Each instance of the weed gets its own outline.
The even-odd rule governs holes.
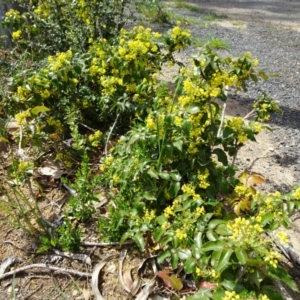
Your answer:
[[[197,39],[193,40],[193,43],[198,47],[202,47],[207,44],[210,47],[214,49],[222,49],[229,50],[229,46],[227,41],[226,40],[213,37],[207,37],[209,38]]]
[[[183,8],[189,10],[193,12],[198,12],[198,13],[202,12],[202,9],[194,5],[189,4],[182,0],[176,0],[175,3],[177,8]]]
[[[221,19],[228,18],[224,15],[219,15],[213,12],[214,13],[211,13],[202,17],[202,20],[207,21],[214,21],[218,19]]]
[[[148,0],[144,1],[137,1],[136,4],[137,11],[138,11],[146,17],[151,21],[154,22],[163,23],[167,23],[169,22],[169,18],[168,14],[164,11],[162,3],[158,0]]]

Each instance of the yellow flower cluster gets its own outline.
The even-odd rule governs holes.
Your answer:
[[[47,124],[50,126],[54,127],[56,133],[58,134],[62,134],[63,130],[63,127],[60,121],[61,120],[55,119],[52,117],[51,117],[47,120]]]
[[[164,216],[167,218],[165,219],[169,219],[171,216],[175,216],[175,212],[173,210],[173,206],[167,206],[164,210]]]
[[[295,199],[299,200],[300,198],[300,188],[297,188],[293,194],[292,195],[292,199]]]
[[[228,121],[228,126],[233,130],[237,132],[240,131],[240,130],[244,124],[244,120],[240,117],[236,117],[232,118],[232,119]]]
[[[206,211],[205,213],[205,209],[202,205],[201,207],[197,207],[196,210],[196,215],[197,217],[201,217],[201,216],[205,215]]]
[[[42,91],[41,90],[40,94],[43,99],[46,99],[50,97],[51,95],[51,94],[48,89],[46,89]]]
[[[102,132],[99,130],[98,130],[93,133],[95,134],[90,134],[88,138],[88,140],[91,144],[92,147],[98,147],[100,143],[102,135]]]
[[[232,235],[230,237],[233,241],[245,244],[245,243],[250,242],[251,238],[259,236],[263,231],[263,228],[257,223],[255,224],[249,220],[244,219],[246,218],[238,217],[231,222],[227,224],[227,228],[232,231]],[[245,241],[245,236],[249,237],[248,238],[247,241]]]
[[[267,252],[264,258],[264,261],[268,263],[268,265],[269,265],[274,268],[277,268],[278,263],[279,262],[277,261],[281,259],[281,255],[278,252],[274,251],[271,251]]]
[[[66,52],[57,53],[56,56],[50,56],[48,57],[48,61],[50,65],[50,70],[55,71],[63,67],[64,66],[70,66],[71,64],[71,62],[70,62],[73,56],[73,54],[71,50],[69,50]]]
[[[279,237],[280,243],[284,245],[289,243],[289,239],[286,233],[282,231],[278,231],[277,233],[276,231],[277,236]]]
[[[30,109],[25,110],[27,111],[22,111],[19,113],[15,115],[15,118],[18,125],[22,125],[26,124],[26,118],[30,117],[31,116]]]
[[[145,214],[144,216],[144,220],[148,222],[152,221],[156,216],[156,214],[155,210],[152,210],[144,209]]]
[[[225,296],[221,299],[224,300],[239,300],[241,299],[239,295],[235,293],[237,292],[233,291],[225,291]]]
[[[23,86],[18,86],[17,91],[18,92],[14,94],[14,98],[16,98],[18,100],[23,102],[27,100],[29,96],[30,92],[28,89],[21,87]]]
[[[181,29],[178,25],[171,30],[171,37],[176,45],[174,49],[174,50],[178,50],[186,48],[187,44],[182,41],[191,37],[191,34],[189,30],[185,30]]]
[[[71,162],[71,157],[69,153],[64,153],[58,152],[56,156],[56,160],[62,161],[67,168],[72,168],[73,164],[72,160]]]
[[[177,228],[179,229],[176,229],[176,235],[180,241],[181,240],[188,238],[187,237],[187,235],[185,231],[181,229]]]
[[[271,300],[265,295],[259,295],[258,300]]]
[[[7,16],[5,17],[12,18],[18,19],[20,16],[20,12],[16,10],[12,9],[8,10],[10,11],[7,11],[5,15]]]
[[[107,156],[102,164],[101,163],[100,169],[103,173],[107,168],[108,167],[112,164],[114,158],[112,157],[114,156]]]
[[[32,164],[30,162],[26,161],[21,161],[20,163],[19,161],[18,167],[18,171],[21,173],[23,173],[29,170],[32,166]]]
[[[120,177],[116,174],[115,173],[112,177],[112,179],[115,184],[119,183],[120,179]]]
[[[12,38],[15,40],[20,38],[22,34],[22,31],[20,30],[16,30],[18,31],[14,31],[12,34]]]
[[[201,196],[195,192],[195,187],[191,184],[184,184],[183,186],[182,184],[181,190],[185,193],[190,195],[194,197],[192,198],[195,200],[197,200],[201,199]]]
[[[43,18],[46,18],[49,14],[49,9],[46,3],[45,4],[44,2],[42,6],[38,6],[36,7],[38,8],[34,9],[34,13],[38,15]]]
[[[251,129],[256,133],[257,133],[261,132],[262,128],[261,124],[258,122],[254,122],[250,124]]]
[[[207,180],[210,174],[208,169],[206,168],[204,172],[203,173],[199,171],[198,170],[197,177],[198,181],[199,179],[199,184],[198,182],[199,187],[203,189],[207,189],[210,185],[209,181]]]

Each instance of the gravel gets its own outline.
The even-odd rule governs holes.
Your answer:
[[[267,81],[260,80],[257,84],[250,83],[248,87],[248,92],[238,95],[232,95],[232,98],[241,102],[241,105],[248,105],[250,110],[252,102],[263,92],[267,92],[272,97],[278,101],[280,106],[283,111],[282,115],[276,113],[271,119],[268,124],[274,131],[270,135],[271,139],[274,143],[274,147],[279,155],[281,163],[292,168],[295,178],[295,183],[300,182],[300,116],[299,112],[300,102],[300,31],[289,29],[280,28],[280,25],[267,23],[254,23],[248,22],[246,27],[242,28],[234,26],[228,28],[221,26],[216,23],[206,28],[200,28],[196,26],[191,26],[190,29],[193,37],[199,39],[211,36],[223,39],[228,42],[230,47],[229,51],[230,55],[238,56],[246,52],[252,52],[253,56],[259,59],[260,64],[259,67],[267,72],[276,75]],[[195,49],[189,49],[185,55],[189,56],[195,51]],[[199,14],[188,12],[187,14],[194,17]],[[184,15],[184,10],[179,13]]]

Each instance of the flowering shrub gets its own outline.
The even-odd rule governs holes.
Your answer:
[[[284,196],[278,193],[263,195],[254,189],[248,179],[238,178],[235,158],[240,148],[249,140],[255,141],[255,137],[264,127],[261,123],[280,108],[273,99],[264,94],[253,104],[253,110],[245,117],[226,118],[222,106],[227,100],[227,90],[244,91],[248,81],[268,78],[264,72],[255,70],[259,62],[248,53],[236,58],[218,56],[208,45],[186,65],[176,61],[173,54],[187,47],[191,43],[190,32],[177,26],[163,35],[141,27],[136,27],[131,30],[120,29],[125,1],[64,1],[34,1],[33,10],[23,14],[13,11],[7,13],[5,24],[14,28],[13,37],[17,49],[38,54],[38,63],[30,64],[14,73],[2,102],[4,111],[15,118],[19,126],[13,137],[20,146],[34,145],[31,155],[39,153],[46,148],[56,149],[56,160],[62,160],[67,168],[74,167],[72,155],[83,161],[72,186],[81,197],[73,196],[64,213],[74,216],[81,225],[90,219],[95,211],[93,203],[96,199],[94,187],[101,187],[109,201],[107,216],[99,218],[99,232],[102,237],[112,241],[133,239],[142,251],[157,252],[159,263],[168,260],[174,269],[183,264],[185,272],[201,284],[210,284],[210,289],[200,288],[192,299],[275,299],[279,294],[268,288],[271,279],[280,279],[296,290],[295,285],[286,272],[279,264],[280,254],[271,247],[274,237],[287,244],[287,236],[281,231],[276,232],[276,237],[267,235],[282,225],[289,226],[289,212],[300,206],[300,188]],[[68,250],[75,250],[79,248],[80,226],[75,229],[67,222],[51,236],[42,236],[43,252],[53,246]],[[14,161],[12,176],[27,180],[35,166],[33,162]],[[179,66],[174,89],[158,79],[163,67],[171,67],[175,64]],[[99,153],[103,153],[99,176],[94,176],[88,165],[90,152]],[[63,151],[63,139],[73,137],[71,151]],[[114,147],[108,148],[109,140],[114,141]],[[94,15],[100,11],[104,21]],[[109,35],[119,29],[119,34]]]
[[[125,20],[124,10],[128,2],[118,0],[114,1],[78,0],[75,1],[63,0],[52,1],[48,0],[44,1],[34,0],[29,5],[28,1],[18,1],[18,4],[24,6],[26,13],[21,13],[15,10],[11,10],[7,12],[3,24],[4,27],[8,27],[13,29],[12,36],[13,41],[20,49],[29,51],[37,55],[49,53],[63,52],[70,49],[78,51],[85,51],[91,43],[99,38],[110,38],[116,36],[117,32],[122,28]]]

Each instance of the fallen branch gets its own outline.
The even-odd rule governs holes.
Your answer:
[[[121,244],[120,242],[108,242],[104,243],[92,242],[81,242],[80,246],[91,246],[102,247],[115,246],[130,245],[135,243],[136,242],[129,240],[131,241],[126,241]]]
[[[106,157],[108,154],[108,144],[110,140],[110,137],[112,133],[120,115],[120,113],[118,113],[114,122],[108,135],[107,138],[105,146],[105,148],[104,153]]]
[[[8,277],[13,276],[18,273],[25,271],[29,269],[36,268],[41,268],[53,271],[57,271],[61,273],[67,273],[81,277],[86,277],[91,278],[92,276],[92,274],[91,273],[83,272],[77,270],[71,269],[61,268],[45,264],[33,264],[25,266],[6,273],[0,276],[0,280],[1,280]]]

